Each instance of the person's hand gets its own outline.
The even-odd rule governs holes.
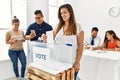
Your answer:
[[[30,33],[29,38],[31,39],[35,37],[36,35],[34,33]]]
[[[115,48],[115,51],[120,51],[120,48]]]
[[[75,62],[73,66],[76,73],[77,72],[80,70],[80,62]]]
[[[15,44],[13,43],[17,42],[17,39],[14,38],[10,40],[11,44]]]
[[[90,47],[91,46],[87,45],[83,48],[88,49],[90,49]]]
[[[25,38],[24,37],[21,41],[20,39],[21,42],[25,42]]]
[[[41,37],[44,43],[48,42],[47,41],[47,35],[46,34],[42,34]]]

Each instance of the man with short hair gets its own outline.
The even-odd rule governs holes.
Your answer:
[[[98,31],[99,31],[97,27],[93,27],[91,31],[91,36],[90,36],[85,39],[85,49],[93,49],[91,48],[99,46],[101,42],[101,39],[98,35],[97,37]]]
[[[29,57],[29,61],[32,62],[33,62],[33,51],[32,46],[35,46],[42,45],[36,42],[33,44],[31,43],[34,41],[38,41],[39,40],[41,42],[47,43],[46,42],[47,39],[46,32],[49,31],[53,30],[52,26],[47,23],[43,20],[44,17],[41,10],[37,10],[34,12],[35,18],[35,22],[29,25],[26,32],[25,36],[26,40],[30,40],[29,44],[28,42],[29,47],[30,48],[28,48],[30,52]]]
[[[29,25],[29,27],[28,27],[25,35],[27,35],[24,37],[28,40],[34,41],[38,40],[39,37],[42,37],[43,34],[44,36],[43,38],[46,39],[46,35],[45,35],[46,33],[46,31],[50,31],[53,30],[52,26],[47,23],[43,20],[44,17],[41,10],[36,10],[34,13],[35,17],[35,21],[37,21]]]

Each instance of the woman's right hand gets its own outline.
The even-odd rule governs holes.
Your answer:
[[[18,40],[14,38],[10,40],[10,43],[13,44]]]

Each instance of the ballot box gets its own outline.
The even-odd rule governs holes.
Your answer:
[[[27,78],[31,80],[74,80],[74,69],[71,64],[69,64],[57,61],[49,61],[49,63],[40,62],[38,63],[39,62],[34,62],[27,66]]]

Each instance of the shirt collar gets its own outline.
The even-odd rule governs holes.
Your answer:
[[[45,23],[44,20],[42,24],[37,24],[36,22],[36,25],[41,26]]]

